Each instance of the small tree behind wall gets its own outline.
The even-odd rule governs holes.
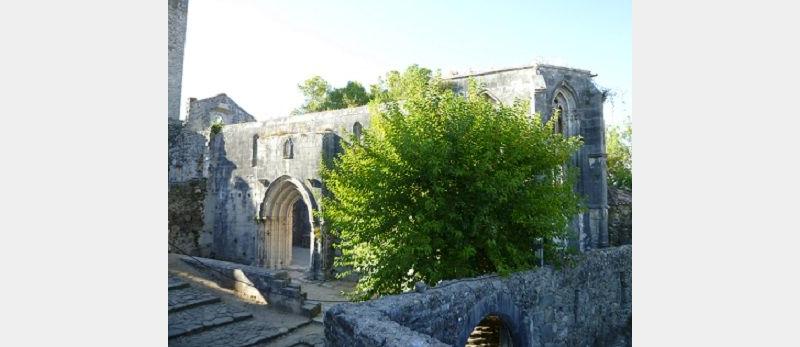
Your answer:
[[[632,129],[630,120],[626,120],[625,124],[609,127],[606,132],[607,159],[609,184],[615,187],[632,190]]]

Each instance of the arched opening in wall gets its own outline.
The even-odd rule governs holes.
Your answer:
[[[556,90],[553,95],[551,118],[557,114],[559,115],[554,128],[555,132],[562,134],[565,136],[573,136],[580,135],[580,126],[577,115],[575,98],[569,87],[565,85]]]
[[[313,212],[317,208],[313,196],[301,181],[287,176],[282,176],[271,183],[267,189],[261,214],[264,225],[263,232],[259,234],[258,251],[259,263],[267,267],[279,269],[283,268],[313,271],[312,253],[319,252],[319,240],[316,240],[313,231],[315,227]]]
[[[308,208],[302,199],[298,199],[292,206],[292,257],[290,265],[292,268],[305,269],[309,267],[310,263],[311,233],[312,229],[311,224],[307,217],[310,214]]]
[[[361,141],[362,137],[363,127],[360,122],[356,122],[353,126],[353,133],[357,141]]]
[[[554,130],[555,133],[563,134],[564,130],[564,125],[563,127],[564,119],[564,110],[563,106],[557,103],[556,103],[554,108],[553,111],[554,116],[558,117],[555,123]]]
[[[258,162],[257,158],[258,156],[258,152],[257,148],[259,136],[254,134],[252,142],[252,165],[253,167],[257,166]]]
[[[289,138],[284,142],[283,149],[283,158],[286,159],[292,159],[293,157],[293,142],[291,138]]]
[[[477,324],[468,338],[465,347],[506,347],[513,346],[512,338],[509,327],[504,323],[503,319],[496,315],[488,315]]]

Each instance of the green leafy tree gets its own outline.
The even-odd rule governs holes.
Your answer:
[[[607,162],[608,181],[613,187],[632,189],[632,129],[630,119],[623,124],[624,125],[609,127],[606,132]]]
[[[411,65],[404,73],[390,72],[381,86],[373,86],[374,100],[369,107],[374,121],[362,141],[351,141],[331,166],[322,170],[322,176],[331,196],[323,198],[323,216],[339,241],[336,246],[342,253],[335,263],[351,270],[339,275],[345,276],[354,271],[361,277],[350,297],[363,300],[378,295],[397,293],[410,288],[418,281],[433,283],[443,280],[496,272],[502,274],[535,267],[538,259],[535,250],[543,243],[545,258],[554,262],[564,249],[556,239],[565,240],[568,221],[581,210],[579,197],[573,192],[574,172],[563,168],[580,144],[578,138],[565,138],[553,131],[554,121],[546,123],[528,115],[529,105],[520,102],[511,107],[496,106],[479,96],[476,84],[471,82],[466,98],[456,94],[437,76],[426,69]]]
[[[332,110],[362,106],[367,104],[371,100],[371,96],[359,82],[349,81],[344,88],[334,88],[326,81],[319,76],[315,76],[301,83],[298,87],[303,94],[305,99],[304,104],[299,108],[291,112],[294,114]]]
[[[319,76],[313,76],[313,77],[305,81],[301,84],[298,87],[304,95],[305,99],[303,106],[299,109],[298,113],[315,112],[325,110],[325,108],[328,103],[328,94],[332,88],[327,82]]]

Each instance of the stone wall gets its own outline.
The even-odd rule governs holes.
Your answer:
[[[183,59],[186,35],[188,4],[188,0],[168,0],[168,7],[168,94],[168,117],[175,120],[179,119],[180,113],[181,92]]]
[[[264,245],[265,224],[267,217],[264,212],[271,208],[265,199],[269,190],[280,182],[290,179],[308,198],[306,202],[309,210],[319,210],[318,202],[324,192],[319,174],[320,165],[329,161],[341,151],[340,140],[349,138],[356,122],[367,128],[370,123],[369,115],[366,107],[306,114],[260,122],[251,122],[227,125],[210,141],[209,164],[209,193],[206,199],[205,231],[214,237],[211,257],[219,259],[253,265],[266,265],[264,251],[258,248]],[[319,271],[330,269],[332,261],[329,253],[330,243],[325,239],[315,246],[319,254]],[[284,147],[290,139],[292,144],[292,158],[284,158]],[[315,220],[312,226],[324,229],[321,221]]]
[[[609,220],[608,224],[610,245],[615,246],[624,245],[632,243],[632,195],[630,190],[609,187],[608,191],[609,211]]]
[[[631,346],[631,246],[591,250],[581,256],[576,266],[557,270],[550,267],[513,274],[506,278],[491,276],[445,282],[423,291],[390,296],[368,302],[340,304],[329,309],[324,316],[326,345],[335,346],[464,346],[474,327],[487,315],[498,315],[509,329],[514,346]]]
[[[273,244],[285,242],[274,236],[276,229],[289,222],[281,219],[288,218],[284,204],[299,198],[291,189],[298,191],[309,211],[320,211],[319,200],[325,194],[319,173],[320,165],[330,162],[341,150],[340,141],[349,141],[355,127],[370,129],[371,119],[367,107],[362,107],[289,116],[258,122],[224,93],[214,97],[200,100],[191,99],[186,129],[204,136],[215,119],[221,119],[225,126],[209,143],[205,154],[207,168],[184,164],[179,168],[171,167],[170,177],[177,181],[201,175],[208,178],[208,192],[205,203],[204,234],[212,235],[210,257],[252,265],[282,267],[287,258],[277,255]],[[574,245],[583,251],[608,245],[605,151],[602,111],[602,93],[593,85],[589,71],[542,65],[536,65],[449,78],[456,88],[464,88],[468,77],[473,76],[484,85],[487,96],[498,102],[509,105],[519,99],[531,101],[531,115],[537,113],[546,118],[550,117],[550,111],[559,95],[566,94],[567,120],[565,134],[584,138],[584,145],[573,159],[580,172],[577,189],[585,198],[589,210],[575,218],[572,225]],[[333,252],[324,221],[310,216],[309,224],[321,233],[321,240],[312,241],[310,271],[329,272],[332,268]],[[178,143],[190,143],[176,164],[201,159],[198,136],[197,141],[178,141]],[[292,156],[287,158],[283,150],[291,140]],[[275,200],[267,201],[269,191],[277,191]]]
[[[207,152],[208,132],[199,132],[188,129],[184,123],[178,120],[174,120],[170,119],[168,129],[168,179],[170,183],[185,182],[206,177],[207,173],[206,160]]]
[[[223,288],[231,290],[239,297],[263,304],[267,304],[280,310],[304,315],[310,318],[320,313],[321,305],[316,302],[312,303],[306,302],[307,293],[302,291],[299,284],[293,283],[287,272],[283,271],[273,271],[262,268],[204,258],[181,256],[182,261],[215,280],[216,284]]]
[[[608,212],[606,171],[605,130],[603,118],[603,94],[594,84],[591,73],[585,70],[541,64],[453,77],[447,79],[455,84],[457,90],[464,92],[469,78],[473,78],[481,85],[486,96],[505,105],[511,105],[517,100],[531,102],[530,115],[539,114],[545,122],[552,117],[552,111],[558,99],[564,109],[562,133],[568,136],[580,136],[583,140],[583,145],[572,159],[573,166],[578,168],[579,173],[576,191],[585,198],[587,211],[574,219],[571,224],[574,234],[570,242],[581,251],[608,246],[608,235],[607,224]]]
[[[194,131],[207,131],[216,120],[220,120],[224,125],[252,122],[256,122],[255,118],[243,109],[229,97],[226,94],[222,93],[214,97],[203,99],[190,98],[187,114],[187,124],[188,128]]]
[[[204,208],[207,187],[206,178],[207,133],[202,133],[189,130],[184,123],[176,119],[170,119],[168,129],[168,234],[170,252],[183,253],[194,255],[207,255],[210,248],[210,238],[203,235],[205,213]],[[175,244],[179,249],[173,249]]]
[[[173,183],[169,184],[168,201],[168,226],[169,252],[184,253],[190,255],[203,256],[208,254],[209,246],[208,236],[203,236],[204,203],[206,192],[206,180],[202,178],[184,182]]]

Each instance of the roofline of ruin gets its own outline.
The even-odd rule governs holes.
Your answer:
[[[442,77],[446,80],[451,80],[477,76],[481,76],[504,72],[520,70],[531,69],[538,67],[545,67],[576,72],[584,74],[592,75],[592,73],[588,70],[567,67],[548,64],[535,64],[531,65],[527,65],[512,67],[491,70],[476,72],[472,72],[449,77]]]

